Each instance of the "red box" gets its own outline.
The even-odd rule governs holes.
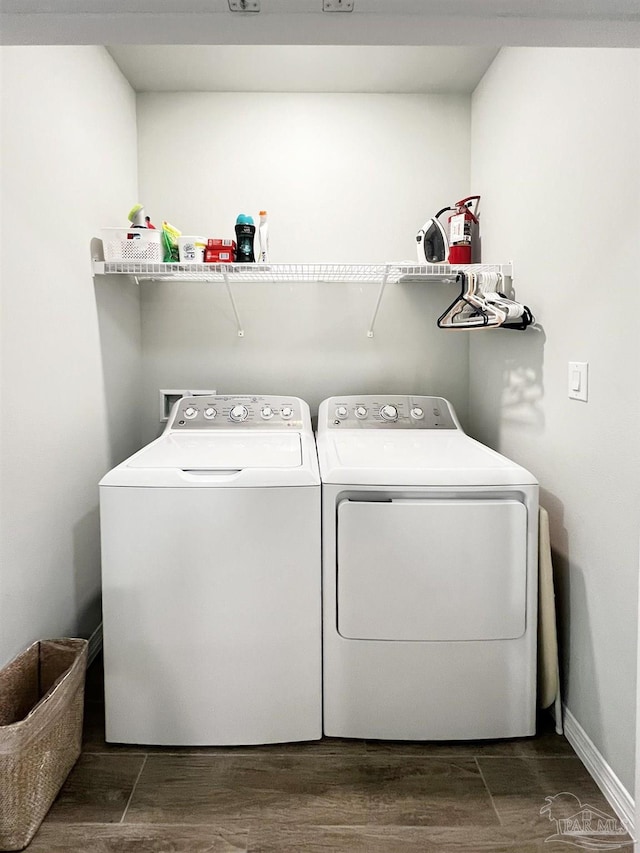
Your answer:
[[[204,260],[205,263],[229,263],[235,261],[236,255],[236,242],[230,239],[221,239],[213,238],[207,240],[207,245],[205,249]]]

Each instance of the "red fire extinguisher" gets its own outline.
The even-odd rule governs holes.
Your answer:
[[[479,261],[479,257],[473,257],[477,252],[479,236],[479,220],[471,208],[475,204],[476,211],[481,196],[470,196],[455,203],[455,212],[448,218],[449,228],[449,264],[470,264]]]

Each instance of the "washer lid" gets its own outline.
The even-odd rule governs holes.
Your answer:
[[[318,436],[318,450],[322,482],[327,483],[377,485],[491,485],[536,484],[536,478],[522,467],[459,431],[405,431],[389,432],[376,430],[368,432],[354,430],[335,434],[326,432]]]
[[[185,471],[193,470],[204,471],[240,470],[250,468],[290,469],[300,467],[302,462],[300,433],[231,432],[171,433],[165,435],[145,448],[129,460],[128,468],[170,468]]]

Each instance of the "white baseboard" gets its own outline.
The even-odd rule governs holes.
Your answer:
[[[93,632],[89,638],[87,665],[90,665],[100,652],[102,650],[103,638],[103,627],[102,621]]]
[[[632,837],[636,838],[636,830],[640,828],[635,826],[635,804],[633,798],[595,746],[582,727],[564,704],[564,734],[609,803]]]

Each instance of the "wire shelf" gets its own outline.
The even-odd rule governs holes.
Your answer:
[[[498,265],[488,264],[452,266],[447,264],[435,265],[416,265],[404,262],[377,264],[246,264],[237,263],[217,264],[193,263],[156,263],[129,261],[111,261],[93,260],[93,275],[128,275],[138,281],[188,281],[221,282],[225,284],[234,314],[239,338],[245,335],[231,285],[251,282],[277,283],[282,282],[317,282],[368,283],[380,285],[367,335],[371,339],[374,335],[374,327],[384,291],[387,284],[411,282],[455,282],[457,273],[468,271],[499,274],[504,278],[512,275],[511,265]]]
[[[94,274],[123,274],[133,276],[139,280],[173,281],[242,282],[335,282],[390,283],[416,281],[441,281],[454,280],[458,271],[496,272],[506,276],[511,276],[511,266],[502,264],[459,265],[454,267],[447,264],[437,265],[416,265],[401,263],[373,264],[260,264],[151,263],[127,261],[94,261]]]
[[[459,272],[486,273],[497,273],[504,278],[512,276],[512,264],[483,264],[453,265],[445,264],[423,265],[397,264],[393,268],[399,272],[397,280],[403,283],[414,281],[419,282],[454,281]]]

